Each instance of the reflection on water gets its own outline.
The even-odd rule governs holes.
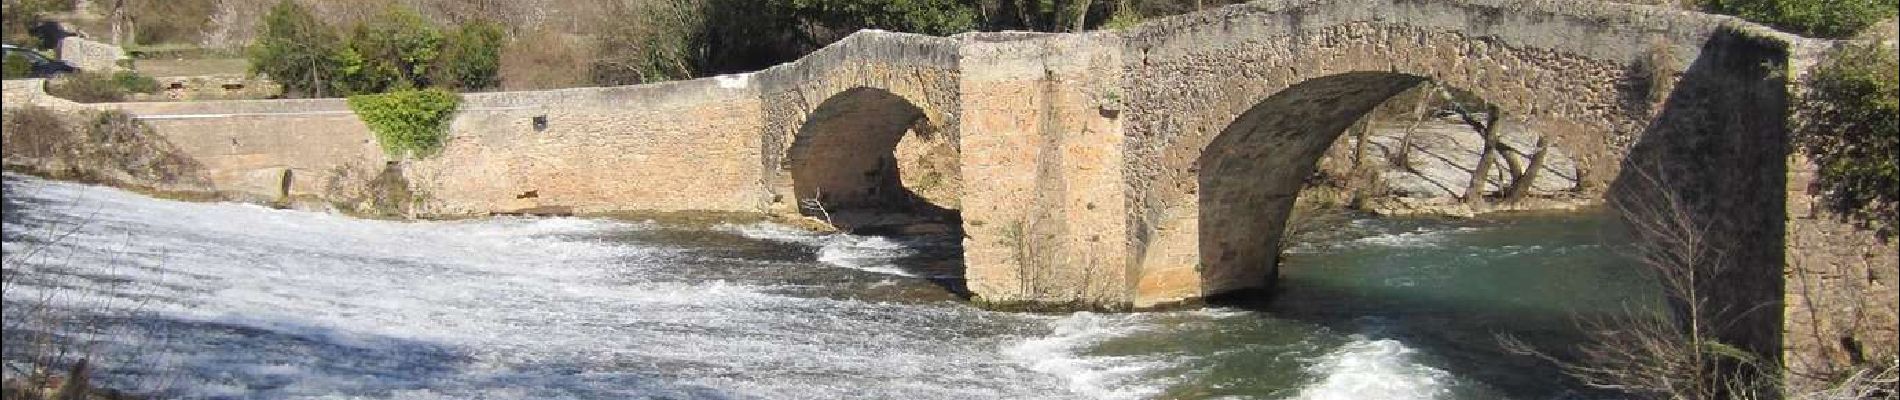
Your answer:
[[[96,341],[106,384],[155,391],[167,397],[567,398],[1054,399],[1235,398],[1359,399],[1364,398],[1560,398],[1576,388],[1543,365],[1495,351],[1494,333],[1507,333],[1559,348],[1574,340],[1568,314],[1615,312],[1647,291],[1608,243],[1621,243],[1598,216],[1518,217],[1470,221],[1362,220],[1293,248],[1279,294],[1260,310],[1227,308],[1139,314],[1031,314],[986,312],[968,306],[954,293],[963,287],[955,237],[892,238],[810,233],[762,222],[691,229],[654,222],[571,218],[508,218],[447,222],[393,223],[240,205],[164,202],[114,190],[10,176],[5,179],[6,360],[15,364],[27,357],[19,343],[48,332]],[[44,303],[86,324],[41,325],[21,311]]]

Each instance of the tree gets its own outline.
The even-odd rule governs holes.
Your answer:
[[[266,75],[283,85],[287,95],[302,97],[324,97],[333,93],[330,89],[343,69],[342,44],[331,28],[319,21],[306,9],[291,0],[282,0],[264,17],[261,32],[248,52],[251,73]]]
[[[497,86],[502,44],[507,38],[502,26],[491,21],[478,19],[463,24],[445,37],[440,56],[435,62],[432,81],[444,87],[460,90],[484,89]]]
[[[342,56],[344,77],[342,91],[348,94],[376,93],[431,86],[430,73],[442,48],[443,36],[439,30],[413,10],[399,5],[392,5],[381,14],[353,28],[346,50]]]
[[[592,63],[591,73],[593,82],[602,85],[624,85],[690,78],[705,70],[704,34],[703,13],[694,0],[658,0],[633,4],[615,3],[607,14],[610,19],[629,22],[608,25],[598,38],[597,51],[598,56]]]
[[[1468,204],[1475,204],[1482,201],[1483,190],[1487,181],[1487,176],[1494,163],[1493,153],[1498,153],[1498,131],[1500,110],[1495,106],[1490,106],[1486,113],[1484,122],[1480,123],[1470,113],[1460,112],[1466,123],[1476,128],[1480,129],[1483,141],[1479,160],[1472,173],[1470,181],[1464,194],[1464,202]]]

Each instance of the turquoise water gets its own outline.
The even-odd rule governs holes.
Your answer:
[[[1570,214],[1502,216],[1468,220],[1354,218],[1294,246],[1284,265],[1277,294],[1241,314],[1217,319],[1188,318],[1170,323],[1165,330],[1106,343],[1102,350],[1135,352],[1168,349],[1198,359],[1177,372],[1191,378],[1167,391],[1167,397],[1492,399],[1613,398],[1614,394],[1592,391],[1564,377],[1552,365],[1500,350],[1498,336],[1512,336],[1558,355],[1576,346],[1578,318],[1606,317],[1657,305],[1654,290],[1623,250],[1628,239],[1601,211]]]
[[[1464,221],[1348,219],[1292,248],[1278,295],[1252,306],[1135,314],[990,312],[973,308],[950,293],[960,282],[954,238],[892,238],[810,233],[765,222],[686,226],[657,222],[578,218],[501,218],[469,221],[396,223],[242,205],[171,202],[113,190],[8,175],[5,200],[5,360],[19,365],[39,338],[84,342],[104,384],[168,398],[803,399],[1496,399],[1598,398],[1538,361],[1497,351],[1494,334],[1509,334],[1555,350],[1575,345],[1573,319],[1653,303],[1650,291],[1617,246],[1625,240],[1598,214],[1499,217]],[[42,306],[68,323],[45,324]]]

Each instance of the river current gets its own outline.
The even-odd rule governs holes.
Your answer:
[[[987,312],[967,305],[944,288],[957,286],[954,238],[891,238],[811,233],[768,223],[698,225],[588,218],[500,218],[439,222],[388,222],[238,204],[174,202],[111,189],[7,175],[4,210],[6,361],[13,377],[42,337],[83,344],[103,383],[169,398],[658,399],[1539,399],[1600,398],[1535,359],[1498,351],[1497,335],[1510,335],[1550,349],[1575,345],[1575,318],[1610,314],[1654,302],[1631,262],[1618,254],[1623,238],[1598,214],[1452,220],[1347,218],[1292,248],[1279,293],[1259,306],[1127,314]]]

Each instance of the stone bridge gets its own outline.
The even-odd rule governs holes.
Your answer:
[[[1814,316],[1783,303],[1799,291],[1782,277],[1801,275],[1800,265],[1862,263],[1886,276],[1890,300],[1895,247],[1812,212],[1805,184],[1811,169],[1789,145],[1790,82],[1825,44],[1724,17],[1609,3],[1545,0],[1272,0],[1161,19],[1124,30],[1073,34],[975,33],[946,37],[863,31],[795,62],[750,74],[638,86],[469,94],[441,155],[399,160],[385,156],[341,100],[109,104],[139,115],[203,169],[211,190],[233,198],[360,205],[393,179],[408,192],[405,212],[426,217],[550,210],[581,213],[694,211],[795,214],[824,217],[845,228],[873,229],[899,215],[962,227],[968,286],[979,301],[998,307],[1154,308],[1265,289],[1274,283],[1280,241],[1292,204],[1318,159],[1348,125],[1394,94],[1428,79],[1467,90],[1508,110],[1507,121],[1550,135],[1556,146],[1577,158],[1586,195],[1681,198],[1685,213],[1708,226],[1726,266],[1715,301],[1736,306],[1734,342],[1772,355],[1785,335],[1811,334],[1783,321]],[[79,107],[9,86],[7,102]],[[1892,317],[1869,329],[1891,349]]]

